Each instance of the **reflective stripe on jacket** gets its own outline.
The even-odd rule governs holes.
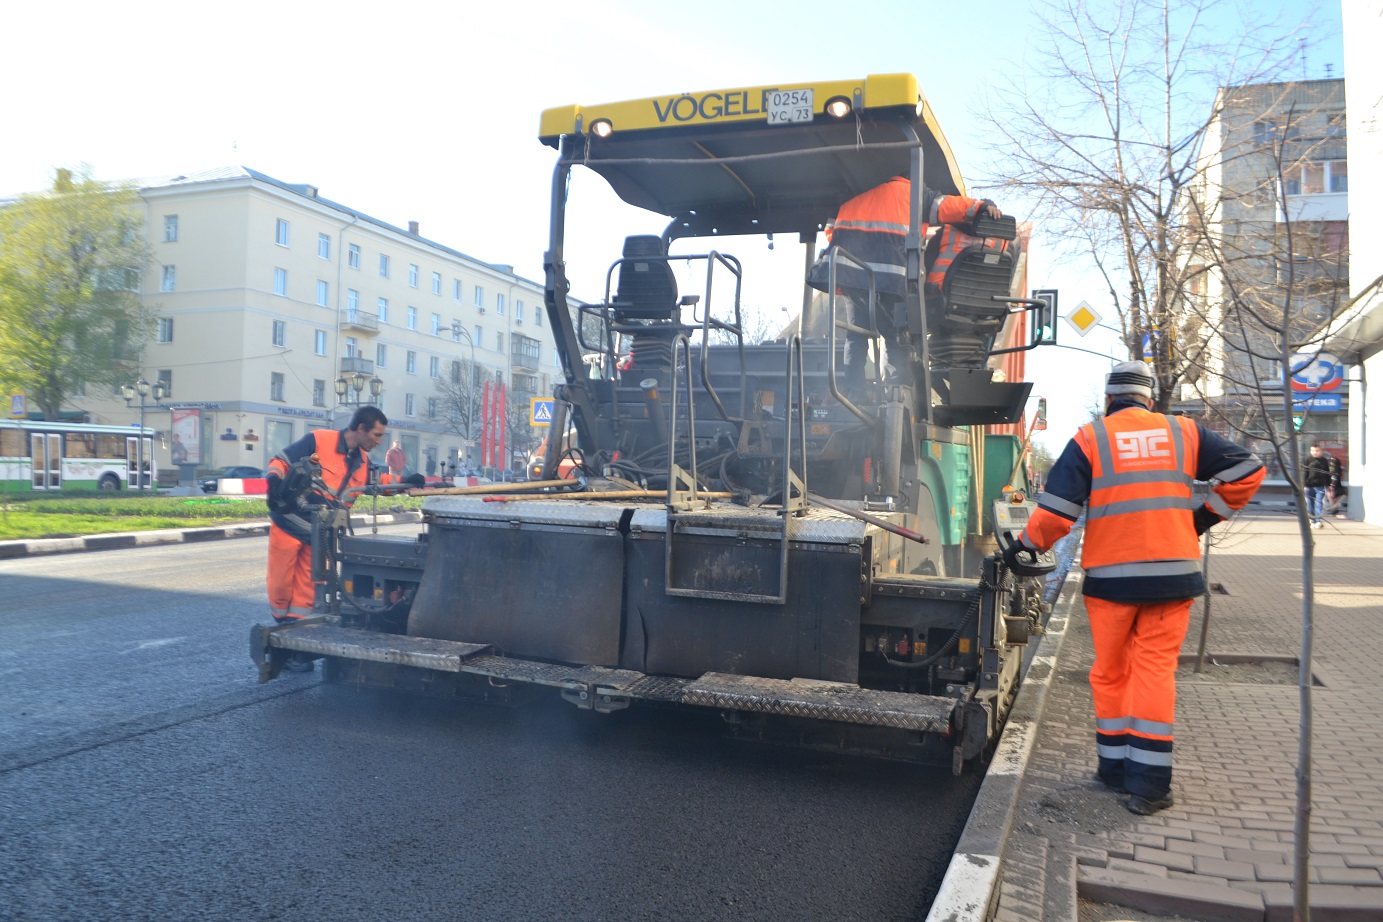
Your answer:
[[[905,294],[906,238],[909,224],[910,182],[906,177],[896,177],[851,199],[842,205],[832,228],[828,229],[827,238],[831,245],[842,249],[873,270],[876,292],[898,296]],[[924,238],[931,223],[958,223],[974,219],[983,205],[983,201],[961,196],[941,195],[924,186],[921,206],[924,217],[919,233]],[[841,256],[836,263],[837,287],[867,291],[870,283],[869,274]]]
[[[1247,504],[1264,476],[1263,466],[1248,452],[1185,417],[1170,417],[1154,413],[1132,402],[1115,403],[1105,418],[1081,428],[1048,474],[1046,491],[1037,498],[1038,507],[1020,539],[1031,548],[1045,550],[1066,533],[1089,504],[1081,565],[1085,568],[1084,594],[1116,601],[1157,601],[1193,597],[1205,590],[1200,566],[1200,548],[1193,517],[1192,480],[1217,481],[1205,506],[1221,519]]]

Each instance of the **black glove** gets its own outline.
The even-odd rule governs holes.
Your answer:
[[[416,472],[409,475],[403,479],[403,483],[412,487],[422,487],[426,486],[426,480],[424,475]]]
[[[1223,520],[1207,506],[1202,505],[1193,512],[1193,520],[1197,536],[1203,535],[1213,526]]]
[[[268,496],[271,505],[282,508],[295,505],[301,496],[312,487],[312,475],[300,465],[293,465],[286,475],[282,477],[272,472],[268,476],[269,489]]]
[[[1003,558],[1006,568],[1011,572],[1017,572],[1017,568],[1019,564],[1019,553],[1026,553],[1031,556],[1032,552],[1018,540],[1016,539],[1004,548],[1003,553]]]

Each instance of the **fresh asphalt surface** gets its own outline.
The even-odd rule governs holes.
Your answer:
[[[319,671],[258,686],[248,654],[248,628],[264,615],[264,537],[0,561],[0,866],[0,920],[138,919],[431,920],[622,919],[918,919],[926,914],[979,786],[980,775],[775,748],[724,739],[715,714],[638,710],[608,717],[580,713],[555,697],[515,708],[449,703],[322,685]]]

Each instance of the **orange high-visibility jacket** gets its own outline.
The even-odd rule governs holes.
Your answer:
[[[331,492],[327,495],[316,489],[310,491],[302,498],[303,505],[339,504],[348,507],[354,503],[355,495],[346,493],[347,488],[363,486],[369,481],[370,459],[357,449],[348,451],[344,430],[321,429],[313,431],[275,455],[269,463],[269,472],[285,478],[292,464],[316,453],[321,467],[321,480]],[[299,506],[295,509],[271,510],[271,522],[305,544],[312,538],[308,511]]]
[[[841,248],[874,271],[873,280],[877,292],[901,296],[905,290],[905,237],[908,231],[911,188],[908,178],[896,177],[849,200],[841,206],[833,225],[826,230],[828,243]],[[977,216],[985,201],[954,195],[942,195],[924,186],[921,205],[923,218],[919,233],[924,239],[931,223],[965,223]],[[840,257],[837,261],[837,287],[866,290],[869,286],[869,274]]]
[[[1245,506],[1266,474],[1261,464],[1247,452],[1185,417],[1170,417],[1127,404],[1104,418],[1081,428],[1048,476],[1047,489],[1038,499],[1038,508],[1020,538],[1029,548],[1046,549],[1066,533],[1088,503],[1082,559],[1086,595],[1121,601],[1151,601],[1192,597],[1204,590],[1192,487],[1194,480],[1216,480],[1206,507],[1216,521]]]

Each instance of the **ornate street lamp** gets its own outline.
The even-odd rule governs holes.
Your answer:
[[[158,405],[166,394],[166,389],[161,380],[152,385],[141,376],[133,385],[127,384],[121,386],[120,392],[128,408],[137,394],[139,401],[138,408],[139,412],[138,421],[139,434],[137,440],[137,462],[136,475],[139,488],[142,492],[145,488],[144,429],[146,398],[152,393],[154,405]]]

